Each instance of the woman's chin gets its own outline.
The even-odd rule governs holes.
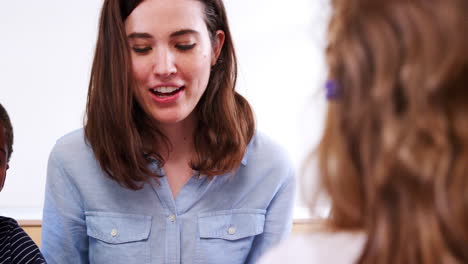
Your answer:
[[[176,115],[172,116],[163,116],[165,117],[157,116],[153,116],[153,117],[156,121],[158,124],[168,126],[182,124],[188,119],[186,115]]]

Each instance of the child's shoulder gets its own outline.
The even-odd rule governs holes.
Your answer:
[[[4,241],[8,239],[12,234],[18,230],[21,230],[21,228],[16,220],[12,218],[1,216],[0,217],[0,241]]]
[[[3,216],[0,216],[0,228],[11,227],[15,227],[19,225],[15,219]]]

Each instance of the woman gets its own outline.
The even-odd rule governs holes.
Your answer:
[[[292,263],[434,263],[468,263],[468,180],[468,73],[467,26],[468,0],[418,0],[404,1],[334,0],[332,4],[333,13],[329,31],[328,57],[330,81],[326,85],[329,101],[325,133],[318,150],[321,185],[331,201],[331,215],[326,221],[326,231],[294,238],[266,257],[261,263],[284,263],[284,259]]]
[[[40,264],[45,263],[44,258],[39,249],[32,239],[27,235],[14,219],[2,216],[0,216],[0,263],[8,264],[11,263],[24,264],[28,263],[33,264]],[[13,149],[13,138],[14,138],[12,125],[8,114],[4,107],[0,104],[0,192],[3,189],[7,171],[9,168],[9,162]]]
[[[87,117],[84,128],[60,139],[52,151],[49,161],[43,225],[42,250],[49,263],[135,263],[254,263],[261,254],[287,234],[290,228],[294,186],[293,168],[280,147],[255,131],[252,111],[247,101],[234,90],[237,70],[235,53],[222,0],[146,0],[142,1],[106,0],[102,10],[99,31],[88,96]]]

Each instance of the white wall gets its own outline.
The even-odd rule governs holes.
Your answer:
[[[20,218],[40,218],[43,202],[46,167],[48,155],[56,139],[68,132],[82,126],[88,81],[95,41],[101,1],[93,0],[72,1],[68,0],[24,0],[20,1],[7,1],[2,4],[2,14],[0,18],[0,101],[8,110],[12,120],[15,132],[14,150],[5,188],[0,195],[0,213]],[[267,133],[287,149],[298,167],[305,154],[319,139],[323,124],[324,102],[321,89],[325,73],[323,57],[324,33],[328,10],[325,0],[295,0],[291,1],[269,0],[225,0],[238,54],[240,67],[238,90],[253,104],[259,130]]]

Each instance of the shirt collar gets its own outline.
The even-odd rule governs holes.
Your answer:
[[[249,146],[248,144],[244,155],[242,161],[241,159],[241,164],[244,166],[248,165],[247,164],[249,153],[250,147],[250,143]]]

